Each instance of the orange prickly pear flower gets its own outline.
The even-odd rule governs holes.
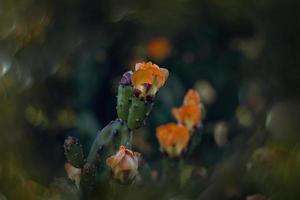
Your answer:
[[[126,182],[132,181],[137,176],[139,163],[140,154],[136,152],[134,152],[128,149],[123,145],[121,145],[118,152],[114,155],[110,157],[106,160],[106,164],[110,167],[114,178],[118,180],[123,183]]]
[[[135,70],[132,75],[131,79],[133,87],[139,92],[136,92],[137,96],[145,97],[150,96],[154,97],[159,88],[163,86],[165,83],[168,77],[169,73],[167,69],[163,68],[161,68],[155,64],[150,63],[152,62],[149,62],[145,63],[137,63],[135,67]]]
[[[201,118],[201,113],[200,106],[198,105],[184,105],[181,107],[172,109],[172,113],[178,122],[184,125],[191,131],[196,127],[199,126]]]
[[[184,105],[199,105],[200,103],[200,99],[201,101],[199,93],[195,90],[194,89],[190,89],[186,94],[184,98]]]
[[[169,40],[163,37],[158,37],[150,40],[147,44],[147,49],[148,55],[152,58],[156,59],[157,60],[162,60],[168,56],[170,54],[171,50],[171,46]]]
[[[182,152],[187,147],[190,137],[188,130],[185,126],[178,124],[173,123],[169,123],[164,125],[159,126],[156,130],[156,136],[158,139],[160,145],[161,151],[163,151],[167,153],[170,157],[174,157],[179,156]]]
[[[184,98],[183,105],[182,107],[178,108],[174,108],[172,111],[173,116],[177,119],[178,122],[184,125],[191,131],[200,124],[200,123],[202,116],[200,105],[200,96],[198,92],[196,90],[190,89],[186,94]]]

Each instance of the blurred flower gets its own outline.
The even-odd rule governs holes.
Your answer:
[[[213,131],[214,137],[215,142],[219,148],[220,147],[221,147],[225,145],[228,141],[228,126],[225,122],[221,121],[221,122],[216,123],[214,127],[214,133]]]
[[[183,101],[184,105],[181,107],[172,109],[172,113],[175,118],[176,118],[178,122],[184,125],[191,131],[196,127],[198,127],[202,118],[202,114],[200,104],[200,96],[198,92],[196,90],[190,89],[186,94]]]
[[[74,167],[74,166],[69,163],[66,163],[65,166],[65,171],[67,172],[68,176],[69,179],[73,181],[75,181],[75,183],[78,189],[80,185],[81,174],[82,170],[79,168]]]
[[[170,157],[174,157],[179,156],[182,152],[187,146],[190,138],[190,135],[187,128],[185,126],[178,124],[173,123],[169,123],[164,125],[159,126],[156,130],[156,135],[159,141],[160,146],[161,150],[167,153]]]
[[[206,104],[210,104],[214,102],[216,99],[216,92],[214,88],[212,86],[208,81],[201,80],[196,82],[195,87],[196,91],[198,91],[201,97],[201,101]]]
[[[194,128],[199,126],[201,118],[201,113],[200,106],[198,105],[184,105],[181,107],[172,109],[172,113],[178,122],[184,125],[188,128],[189,131],[192,131]]]
[[[198,92],[196,90],[190,89],[187,93],[184,98],[184,105],[199,105],[200,103],[200,96]]]
[[[154,96],[160,87],[162,87],[165,83],[168,77],[169,73],[167,69],[163,68],[161,68],[155,64],[150,63],[152,62],[149,62],[145,63],[137,63],[135,67],[135,72],[133,72],[132,77],[132,82],[133,86],[137,91],[138,96],[144,97],[149,96]]]
[[[136,177],[138,173],[139,161],[140,154],[136,152],[133,152],[125,147],[126,146],[121,145],[118,152],[114,155],[110,157],[106,160],[107,165],[111,168],[113,176],[113,178],[118,180],[122,182],[123,183],[131,181]]]
[[[171,46],[169,40],[163,37],[158,37],[150,40],[147,45],[147,52],[150,57],[154,59],[159,61],[164,59],[170,54],[171,50]]]

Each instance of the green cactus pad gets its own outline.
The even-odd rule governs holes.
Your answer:
[[[133,96],[131,106],[129,110],[128,121],[128,126],[131,130],[136,129],[144,125],[145,121],[145,120],[149,115],[152,109],[153,103],[148,102],[138,99],[140,98],[134,97]]]
[[[120,85],[118,89],[117,102],[117,108],[116,106],[118,117],[121,119],[125,121],[127,121],[129,110],[131,103],[131,99],[133,95],[133,88],[130,86]]]
[[[88,163],[96,163],[100,161],[104,160],[103,163],[105,163],[105,160],[108,156],[113,155],[118,150],[120,145],[127,145],[130,139],[130,133],[128,128],[126,122],[120,119],[118,119],[111,122],[98,133],[90,150],[90,152],[87,159]]]
[[[82,145],[80,144],[78,139],[74,137],[70,137],[70,136],[65,140],[64,145],[64,151],[66,158],[69,163],[75,167],[80,168],[84,165],[85,161],[83,152],[82,147]]]
[[[83,166],[81,182],[81,187],[82,187],[84,191],[89,192],[93,190],[96,184],[96,172],[97,170],[95,165],[93,164],[87,163]]]

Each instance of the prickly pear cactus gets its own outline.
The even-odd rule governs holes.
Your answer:
[[[133,88],[130,86],[124,85],[120,85],[118,89],[117,102],[117,108],[116,106],[118,117],[121,119],[125,121],[127,121],[128,116],[133,94]]]
[[[87,160],[88,163],[98,163],[102,158],[105,159],[105,155],[107,155],[115,151],[119,148],[120,145],[127,145],[130,141],[130,134],[131,134],[127,126],[126,122],[120,119],[118,119],[111,122],[98,133],[90,150]]]
[[[133,97],[132,100],[131,106],[129,110],[128,121],[128,126],[131,130],[136,129],[144,125],[145,121],[145,120],[149,115],[153,106],[153,103],[151,102],[144,101],[136,97]]]
[[[167,77],[166,73],[161,73],[166,71],[165,69],[161,69],[157,66],[150,63],[142,63],[144,66],[142,70],[146,70],[149,75],[153,76],[152,82],[147,83],[148,79],[142,80],[144,76],[139,77],[140,82],[143,83],[141,88],[136,85],[133,87],[132,77],[137,71],[133,72],[131,71],[124,73],[119,83],[117,98],[117,105],[116,107],[118,118],[112,121],[97,134],[91,148],[87,159],[85,160],[81,146],[79,142],[76,138],[70,137],[67,138],[64,145],[65,154],[68,162],[76,168],[75,170],[81,178],[80,183],[80,188],[84,195],[91,193],[97,184],[108,177],[109,173],[108,169],[106,165],[106,160],[117,152],[121,145],[126,147],[124,148],[131,148],[132,138],[132,131],[143,126],[152,109],[155,94],[139,95],[143,92],[137,89],[138,88],[144,90],[151,91],[151,85],[156,83],[158,78],[157,74],[153,73],[153,67],[156,68],[156,72],[161,70],[160,79],[163,77],[165,82]],[[142,165],[140,169],[145,169]],[[158,86],[153,87],[157,90]],[[163,86],[162,82],[159,87]],[[132,151],[126,150],[127,153]]]
[[[83,155],[82,145],[80,144],[78,139],[74,137],[70,137],[70,136],[65,140],[64,145],[64,150],[67,161],[75,167],[80,168],[84,165],[85,161],[84,154]]]

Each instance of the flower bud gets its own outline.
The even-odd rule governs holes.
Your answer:
[[[127,86],[132,84],[131,79],[133,73],[132,71],[128,71],[124,73],[119,83],[120,85]]]
[[[122,183],[128,183],[134,180],[135,178],[138,174],[139,160],[140,154],[136,152],[133,152],[125,147],[124,145],[121,145],[118,152],[114,155],[110,157],[106,160],[107,165],[111,168],[112,176],[115,179],[121,182]]]

